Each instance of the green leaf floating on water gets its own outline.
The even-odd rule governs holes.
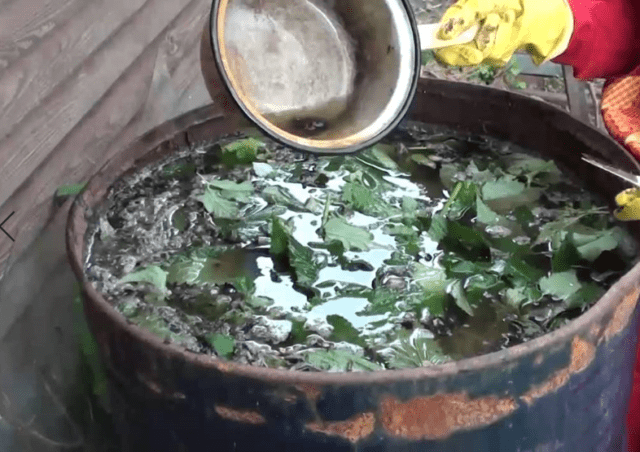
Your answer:
[[[436,242],[439,242],[447,236],[448,230],[448,222],[445,216],[439,213],[432,217],[430,226],[427,233],[432,240]]]
[[[281,257],[286,255],[288,251],[288,246],[291,229],[285,222],[285,221],[277,217],[272,217],[272,223],[270,239],[270,254],[277,257]]]
[[[204,206],[207,211],[212,214],[214,218],[229,219],[236,219],[239,215],[239,209],[236,202],[227,199],[220,194],[220,191],[210,187],[207,187],[203,195],[196,198],[204,205]]]
[[[256,138],[246,138],[244,139],[236,140],[222,147],[222,160],[226,165],[231,166],[238,164],[246,164],[251,163],[256,160],[259,150],[264,147],[264,143]]]
[[[357,180],[345,184],[342,190],[341,198],[344,202],[353,207],[353,209],[369,215],[377,216],[381,215],[386,216],[390,214],[392,207],[381,198],[380,194],[367,187],[361,181]]]
[[[373,242],[373,235],[367,230],[351,225],[341,218],[333,217],[328,220],[324,226],[325,239],[327,242],[336,241],[341,242],[346,250],[351,250],[351,249],[364,251],[369,249],[369,245]]]
[[[483,201],[480,196],[477,196],[476,201],[476,206],[477,220],[482,223],[487,224],[494,224],[499,222],[501,217],[496,213],[489,208]]]
[[[437,267],[429,267],[420,263],[413,264],[412,280],[423,290],[423,306],[428,308],[430,313],[434,315],[442,315],[446,309],[447,290],[446,292],[448,282],[446,277],[446,273],[444,269]]]
[[[299,243],[292,235],[292,228],[283,220],[277,217],[273,217],[271,229],[271,245],[270,252],[272,256],[280,259],[287,258],[291,266],[295,272],[296,282],[305,287],[310,287],[317,279],[320,268],[319,264],[315,261],[313,250]]]
[[[527,178],[528,184],[530,184],[538,178],[538,182],[547,183],[552,182],[561,176],[560,171],[552,160],[545,160],[520,153],[515,153],[510,155],[507,159],[509,163],[506,171],[513,175],[519,176],[521,175]],[[541,175],[546,177],[540,177]]]
[[[339,315],[327,315],[327,321],[334,329],[331,335],[330,340],[337,342],[343,341],[362,346],[365,345],[363,340],[358,330],[345,318]]]
[[[411,159],[415,162],[421,165],[435,169],[437,166],[436,162],[430,159],[425,155],[423,154],[417,153],[411,155]]]
[[[555,272],[562,272],[570,270],[573,266],[577,264],[581,257],[580,253],[576,247],[572,238],[572,234],[567,234],[558,249],[554,251],[552,259],[552,270]]]
[[[448,290],[451,295],[452,295],[457,306],[469,315],[473,315],[473,309],[468,300],[461,282],[462,281],[456,280],[449,285]]]
[[[539,301],[542,296],[542,292],[536,287],[529,285],[525,286],[519,286],[506,289],[503,295],[503,299],[508,304],[516,308],[520,308],[532,303]]]
[[[224,197],[230,199],[246,202],[250,201],[252,193],[254,192],[254,188],[251,182],[245,181],[240,183],[229,180],[215,180],[208,182],[209,187],[220,189],[220,194]]]
[[[582,257],[590,261],[597,259],[602,252],[612,250],[618,247],[620,243],[620,237],[613,228],[612,230],[600,231],[599,233],[592,235],[583,235],[577,232],[573,234],[573,239],[577,246],[577,250]]]
[[[388,155],[396,150],[393,145],[378,144],[363,153],[368,154],[384,167],[388,169],[394,170],[398,170],[398,164]]]
[[[309,287],[317,280],[320,267],[315,260],[313,250],[299,243],[298,241],[291,237],[289,240],[288,248],[290,263],[295,270],[296,280],[297,283],[305,287]]]
[[[231,336],[223,334],[216,333],[207,337],[208,342],[210,343],[219,355],[225,358],[229,358],[233,355],[235,348],[235,339]]]
[[[464,215],[467,211],[476,205],[476,201],[477,187],[475,183],[471,182],[458,182],[454,187],[450,196],[443,208],[443,214],[447,216],[450,219],[458,219]]]
[[[119,279],[121,283],[131,282],[148,283],[162,293],[166,293],[167,272],[158,266],[152,265],[138,271],[130,273]]]
[[[423,367],[424,366],[441,364],[451,360],[443,351],[433,339],[421,337],[411,341],[407,339],[401,339],[400,344],[393,347],[394,351],[393,355],[389,360],[389,367],[395,369]]]
[[[554,273],[540,279],[540,288],[542,292],[562,300],[565,300],[569,298],[579,290],[583,286],[578,279],[575,269],[566,272]]]
[[[319,350],[305,353],[306,361],[313,366],[321,370],[333,372],[358,371],[374,371],[383,369],[381,366],[370,361],[365,358],[349,352],[341,350]]]
[[[292,210],[299,211],[306,211],[308,210],[303,203],[291,194],[289,190],[283,187],[271,185],[264,188],[261,193],[261,196],[268,202],[275,205],[284,206]]]
[[[515,196],[524,192],[525,185],[508,176],[505,176],[493,181],[486,182],[482,187],[482,197],[485,201]]]
[[[207,258],[198,256],[193,256],[189,258],[185,257],[178,258],[169,266],[167,276],[167,282],[171,283],[186,284],[192,284],[196,282],[207,261]]]

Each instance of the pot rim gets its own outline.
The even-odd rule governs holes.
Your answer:
[[[303,150],[320,156],[329,155],[343,155],[352,154],[375,144],[391,131],[396,128],[406,115],[415,97],[420,76],[422,53],[420,46],[418,27],[414,12],[408,0],[398,0],[404,9],[411,27],[411,33],[414,39],[414,66],[411,79],[411,87],[402,105],[399,109],[394,119],[374,136],[358,144],[352,144],[336,150],[330,150],[304,145],[290,140],[276,133],[262,123],[241,101],[236,91],[232,86],[226,70],[222,62],[219,44],[216,38],[218,31],[217,21],[219,5],[222,0],[213,0],[209,16],[208,26],[209,42],[217,69],[224,84],[244,117],[248,119],[272,139],[286,146]]]
[[[188,128],[212,120],[227,120],[233,115],[225,115],[220,108],[208,106],[186,113],[157,126],[125,147],[121,154],[126,155],[134,149],[144,146],[146,153],[132,161],[129,166],[115,168],[107,163],[90,179],[85,188],[74,200],[69,212],[66,233],[67,251],[71,267],[82,287],[84,309],[89,305],[110,318],[115,327],[166,357],[193,362],[206,368],[218,370],[227,374],[287,384],[364,384],[423,379],[430,377],[452,376],[461,372],[469,373],[512,362],[526,355],[543,353],[550,347],[567,343],[576,336],[584,336],[590,324],[610,323],[617,308],[629,294],[640,287],[640,261],[636,264],[609,289],[589,310],[560,328],[537,338],[499,351],[447,363],[426,367],[394,370],[390,369],[367,372],[308,372],[258,367],[231,362],[208,354],[198,354],[172,343],[165,343],[161,338],[130,322],[98,292],[87,278],[84,269],[85,234],[88,223],[85,217],[85,210],[103,202],[110,185],[127,171],[131,171],[143,156],[147,156],[162,144],[173,141],[175,137],[185,136]],[[491,87],[478,87],[484,90],[501,91]],[[211,109],[205,119],[201,113]],[[163,153],[152,162],[167,156]],[[517,93],[510,93],[523,98],[527,97]],[[560,114],[569,115],[558,109]],[[570,120],[580,123],[574,117]],[[607,322],[599,322],[603,317]]]

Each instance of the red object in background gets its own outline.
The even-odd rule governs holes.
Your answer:
[[[575,78],[582,79],[605,78],[607,81],[603,90],[602,111],[605,124],[612,137],[631,152],[640,161],[640,0],[567,0],[573,12],[574,18],[574,31],[568,47],[565,52],[552,61],[558,63],[573,66]],[[629,452],[640,452],[640,344],[638,346],[632,393],[630,401],[627,422]],[[631,134],[636,139],[628,139]]]
[[[574,30],[568,47],[564,53],[555,58],[553,62],[573,66],[576,79],[608,78],[626,75],[640,64],[640,0],[567,0],[573,12],[574,20]]]

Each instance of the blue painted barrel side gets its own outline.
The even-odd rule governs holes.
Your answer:
[[[489,452],[590,451],[615,452],[624,450],[626,409],[631,388],[635,352],[638,310],[623,330],[595,348],[595,355],[586,368],[569,376],[564,384],[529,405],[523,401],[523,395],[532,388],[552,379],[571,364],[571,343],[546,353],[543,362],[536,364],[536,356],[532,354],[519,360],[514,367],[489,369],[437,379],[381,384],[325,386],[315,404],[304,398],[296,398],[285,404],[281,395],[296,392],[290,385],[269,384],[249,378],[232,377],[195,367],[188,370],[188,364],[175,364],[178,371],[164,379],[177,383],[171,390],[184,394],[185,398],[177,401],[152,397],[141,388],[131,391],[135,384],[121,385],[110,379],[117,424],[127,443],[125,450],[166,452],[204,450],[202,445],[215,444],[216,450],[241,452],[296,451],[384,451],[455,452],[460,451]],[[365,412],[375,412],[379,418],[381,401],[387,395],[403,402],[419,397],[466,392],[472,397],[494,396],[515,398],[518,406],[511,414],[486,426],[455,431],[448,438],[416,440],[399,438],[389,434],[379,422],[372,433],[355,444],[342,438],[309,431],[304,425],[319,416],[327,421],[341,421],[351,419]],[[255,409],[268,421],[262,426],[222,419],[213,409],[217,406],[229,406],[239,410]],[[114,362],[118,362],[118,354],[111,354]]]

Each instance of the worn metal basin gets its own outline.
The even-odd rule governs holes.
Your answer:
[[[190,353],[128,323],[88,282],[83,273],[88,212],[105,198],[108,188],[116,178],[187,145],[216,139],[218,135],[232,132],[233,114],[209,106],[186,114],[150,131],[114,158],[95,175],[70,212],[67,234],[68,255],[76,276],[82,282],[85,311],[109,374],[113,407],[125,451],[374,451],[547,452],[625,451],[625,419],[634,363],[638,319],[636,306],[640,292],[640,265],[636,265],[587,313],[554,333],[500,352],[428,368],[348,374],[302,373],[244,366]],[[634,165],[612,140],[552,106],[512,93],[460,83],[422,80],[410,114],[412,119],[505,139],[542,153],[609,200],[623,187],[619,180],[579,160],[583,152],[632,171]],[[632,233],[639,239],[639,229],[632,224]]]

